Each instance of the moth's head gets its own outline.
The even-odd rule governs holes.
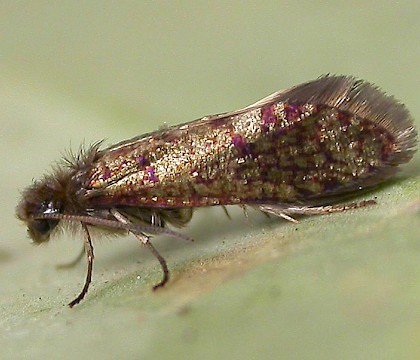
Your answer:
[[[48,241],[52,232],[56,228],[61,219],[53,218],[54,214],[63,214],[63,203],[62,199],[63,189],[61,185],[52,178],[46,178],[36,182],[25,190],[22,194],[22,198],[16,209],[16,217],[26,223],[28,234],[35,244],[39,244]],[[52,216],[50,219],[48,216]]]
[[[40,180],[36,181],[22,192],[21,200],[16,209],[16,217],[26,223],[29,235],[35,244],[47,242],[61,220],[71,220],[71,214],[78,213],[81,207],[84,209],[84,195],[82,186],[83,180],[87,175],[87,170],[98,157],[101,142],[97,142],[85,150],[82,147],[79,153],[73,153],[70,151],[65,158],[54,166],[51,174],[45,176]]]

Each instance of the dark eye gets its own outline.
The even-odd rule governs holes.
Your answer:
[[[40,219],[38,220],[32,220],[28,225],[28,233],[35,243],[39,243],[44,242],[49,240],[50,234],[52,230],[56,227],[60,220],[50,219]]]

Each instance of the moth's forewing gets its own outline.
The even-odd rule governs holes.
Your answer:
[[[202,118],[191,122],[161,130],[120,143],[106,150],[89,172],[89,179],[86,185],[88,197],[94,206],[105,206],[190,207],[237,204],[305,202],[315,198],[345,193],[361,187],[369,187],[383,181],[394,173],[398,165],[409,160],[413,154],[416,141],[416,134],[409,114],[405,107],[370,84],[350,77],[338,76],[328,76],[271,95],[241,110]]]

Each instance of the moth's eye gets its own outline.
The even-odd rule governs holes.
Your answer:
[[[40,243],[48,241],[52,230],[59,224],[59,220],[53,219],[40,219],[38,220],[32,220],[28,225],[28,233],[35,243]]]

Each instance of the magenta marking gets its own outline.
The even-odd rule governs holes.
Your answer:
[[[245,139],[241,134],[233,134],[232,137],[232,143],[239,151],[242,156],[248,155],[250,152],[249,145]]]
[[[302,110],[300,105],[296,104],[285,104],[284,110],[285,116],[288,121],[292,121],[298,118],[299,118],[302,113]]]
[[[137,158],[137,162],[142,166],[149,166],[150,164],[150,160],[142,155]]]
[[[268,106],[264,107],[261,109],[262,115],[262,123],[265,124],[269,124],[276,123],[277,121],[277,116],[275,115],[276,105],[275,104]]]
[[[149,166],[148,168],[147,166],[147,173],[150,181],[155,183],[159,181],[158,177],[155,174],[155,169],[153,167]]]
[[[105,181],[107,180],[111,177],[112,173],[112,172],[107,166],[104,170],[103,175],[102,173],[99,177],[99,179]]]

